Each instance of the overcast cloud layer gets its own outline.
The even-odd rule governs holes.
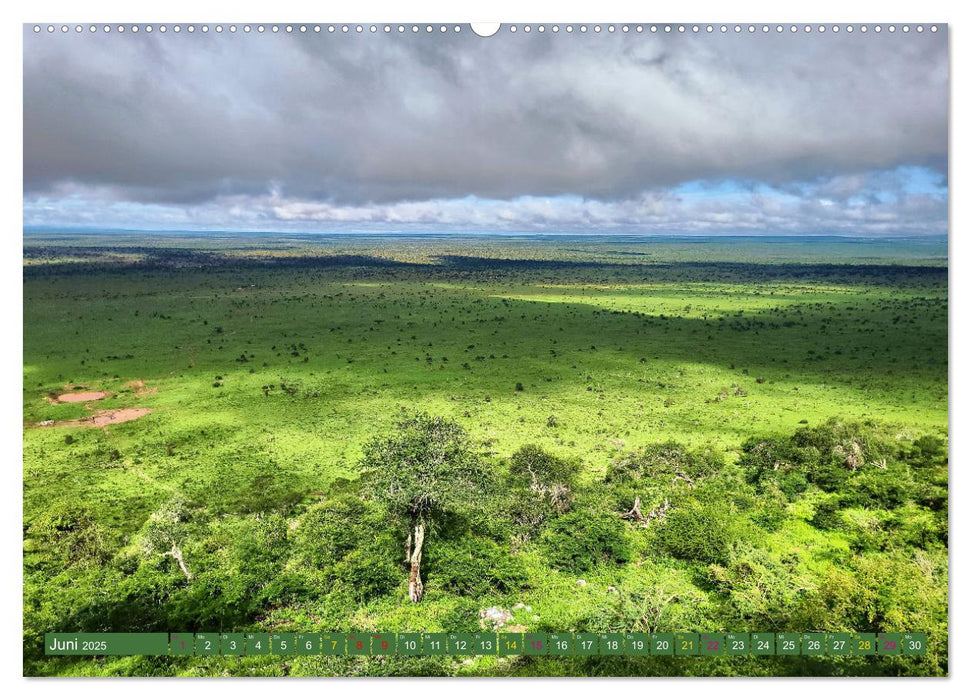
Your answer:
[[[472,34],[337,35],[173,34],[35,34],[24,29],[24,204],[26,225],[332,230],[428,228],[450,230],[589,230],[836,233],[946,233],[948,54],[944,32],[898,34],[547,34],[501,33],[485,40]]]

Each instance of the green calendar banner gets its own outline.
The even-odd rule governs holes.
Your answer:
[[[925,655],[929,637],[923,632],[839,633],[812,632],[636,633],[481,632],[477,633],[412,632],[394,633],[344,633],[322,632],[298,633],[173,632],[169,633],[49,633],[44,636],[45,654],[50,656],[151,655],[189,656],[238,656],[242,655],[307,656],[487,656],[663,656],[690,657],[755,656],[864,656],[887,657]]]
[[[793,656],[800,654],[800,635],[796,633],[778,633],[776,640],[776,655]]]
[[[496,655],[498,651],[498,645],[497,634],[493,632],[476,633],[473,637],[475,654],[480,655]]]
[[[902,633],[902,646],[901,653],[904,655],[924,655],[927,651],[927,637],[926,633]]]
[[[600,640],[599,635],[590,633],[580,633],[575,635],[575,649],[574,653],[577,655],[599,655],[600,650],[599,645]]]
[[[467,633],[453,633],[448,635],[447,640],[447,650],[451,655],[466,656],[476,654],[475,647],[475,639],[474,635]]]
[[[444,633],[426,633],[422,635],[424,655],[446,655],[448,652],[447,641],[447,635]]]
[[[377,656],[386,655],[394,655],[396,646],[396,635],[392,634],[373,634],[371,637],[371,646],[372,654]]]
[[[294,655],[296,652],[296,639],[297,635],[292,633],[277,633],[272,635],[270,640],[271,644],[271,653],[279,655]]]
[[[752,654],[757,655],[775,655],[775,634],[771,633],[751,633]]]
[[[195,652],[195,642],[193,633],[179,632],[170,634],[170,642],[169,653],[172,655],[193,655]]]
[[[898,633],[879,633],[877,636],[877,654],[882,655],[900,655],[901,651],[902,643],[901,639],[902,635]]]
[[[523,641],[523,653],[526,655],[538,656],[543,655],[548,655],[549,651],[548,635],[540,633],[525,633]]]
[[[802,636],[802,654],[812,656],[825,654],[825,635],[821,633],[807,633]]]
[[[864,656],[874,655],[876,652],[876,635],[872,633],[858,633],[852,646],[853,650],[853,654]]]
[[[601,655],[616,656],[623,655],[624,651],[624,635],[616,633],[609,634],[601,634],[599,641]]]
[[[371,651],[371,635],[363,633],[348,634],[346,638],[347,652],[350,655],[370,655]]]
[[[851,654],[852,639],[852,635],[848,633],[833,633],[825,635],[826,655],[844,656]]]

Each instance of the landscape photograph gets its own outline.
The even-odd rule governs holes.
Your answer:
[[[948,41],[946,25],[780,25],[519,24],[482,37],[468,25],[30,25],[23,26],[23,675],[40,677],[445,676],[948,676]],[[163,653],[52,653],[53,637],[163,634]]]

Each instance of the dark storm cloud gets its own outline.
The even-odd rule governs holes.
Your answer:
[[[350,35],[139,34],[24,35],[24,185],[26,199],[53,201],[73,198],[191,206],[273,200],[322,207],[381,206],[473,196],[497,200],[574,195],[607,203],[638,201],[642,194],[688,181],[730,179],[761,182],[784,189],[788,183],[835,179],[832,187],[853,189],[855,176],[905,165],[946,171],[948,70],[945,33],[766,35],[508,34],[482,39],[466,31],[460,34]]]

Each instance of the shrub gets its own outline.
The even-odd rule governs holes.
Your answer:
[[[78,564],[102,564],[110,558],[107,546],[107,536],[103,528],[97,523],[91,510],[80,506],[56,504],[52,509],[32,522],[25,533],[38,549],[45,550],[56,564],[54,568],[61,568]]]
[[[588,511],[578,510],[554,519],[543,534],[540,543],[542,551],[550,564],[560,569],[576,573],[586,572],[600,562],[626,562],[630,555],[629,545],[623,522],[614,516]]]
[[[832,530],[841,528],[844,522],[841,514],[842,506],[841,500],[839,496],[830,496],[821,501],[815,506],[815,510],[810,522],[816,528],[824,530]]]
[[[535,445],[525,445],[515,452],[510,459],[510,476],[517,484],[527,486],[535,483],[541,486],[549,486],[555,484],[573,485],[581,466],[579,460],[570,460],[561,458]]]
[[[367,600],[387,594],[394,590],[401,579],[401,572],[385,547],[377,546],[366,546],[348,553],[332,570],[334,585],[351,593],[358,600]]]
[[[905,464],[890,462],[881,467],[871,465],[853,476],[848,485],[852,491],[854,503],[866,507],[896,508],[908,502],[916,489],[916,485],[912,477],[910,469]]]
[[[673,555],[679,558],[709,564],[723,564],[728,561],[733,546],[742,540],[745,525],[736,515],[721,504],[707,504],[694,499],[688,499],[675,507],[656,530],[656,536],[660,545]]]
[[[517,558],[511,555],[502,547],[487,538],[470,536],[457,541],[438,540],[431,543],[427,551],[427,559],[430,573],[428,580],[429,586],[462,596],[475,598],[483,596],[492,591],[507,593],[520,589],[525,585],[527,576],[525,568]]]
[[[724,601],[720,607],[720,619],[739,620],[755,627],[789,627],[793,610],[804,596],[806,589],[813,587],[813,579],[807,570],[799,565],[787,554],[774,553],[759,547],[740,546],[726,565],[711,565],[706,572],[708,582],[717,589]]]
[[[872,423],[846,422],[831,418],[824,424],[814,427],[802,427],[796,430],[792,437],[791,441],[794,446],[813,453],[819,463],[832,463],[852,471],[860,468],[869,461],[896,456],[897,446]]]
[[[922,468],[937,466],[947,466],[947,444],[945,440],[933,435],[924,435],[914,441],[908,455],[908,462],[915,467]]]
[[[296,533],[297,550],[307,564],[315,568],[323,568],[333,564],[359,545],[363,536],[362,521],[366,511],[365,504],[357,498],[344,496],[311,507],[302,518]]]
[[[332,586],[349,593],[357,600],[377,597],[393,590],[401,576],[398,564],[404,553],[403,546],[385,526],[380,507],[363,501],[351,494],[344,494],[310,508],[301,520],[294,537],[296,558],[303,566],[319,572]]]
[[[777,480],[778,473],[781,469],[784,474],[794,470],[803,463],[805,458],[803,453],[792,445],[788,438],[758,438],[754,437],[746,440],[742,446],[742,454],[738,464],[747,469],[750,482],[760,484],[768,479]]]
[[[790,438],[751,438],[743,444],[740,464],[747,469],[750,481],[763,489],[768,482],[776,483],[792,500],[813,484],[830,493],[859,490],[859,499],[877,498],[891,505],[904,502],[903,489],[913,489],[912,481],[900,470],[894,478],[874,479],[868,478],[876,465],[882,474],[888,474],[887,466],[905,456],[896,440],[871,423],[842,422],[832,419],[819,426],[798,428]],[[929,440],[926,447],[933,455],[935,447]]]
[[[777,531],[789,517],[787,505],[787,497],[781,488],[774,487],[765,490],[764,494],[757,500],[752,517],[755,522],[769,531]]]
[[[606,478],[607,482],[621,483],[646,479],[668,479],[678,477],[694,480],[710,476],[721,470],[725,465],[724,455],[711,445],[696,449],[690,449],[678,442],[667,442],[647,446],[639,451],[625,455],[610,465]]]
[[[888,523],[893,529],[899,542],[921,549],[927,549],[934,545],[942,545],[946,546],[948,533],[947,520],[938,513],[915,505],[909,505],[895,510]]]
[[[459,599],[452,607],[441,616],[441,627],[450,631],[472,633],[481,632],[479,612],[480,607],[476,601],[467,599]],[[433,675],[442,675],[441,672]]]
[[[535,534],[547,520],[570,509],[574,500],[573,489],[576,477],[582,467],[578,459],[563,459],[534,445],[526,445],[515,452],[510,459],[509,479],[511,488],[509,507],[514,520],[530,534]]]

